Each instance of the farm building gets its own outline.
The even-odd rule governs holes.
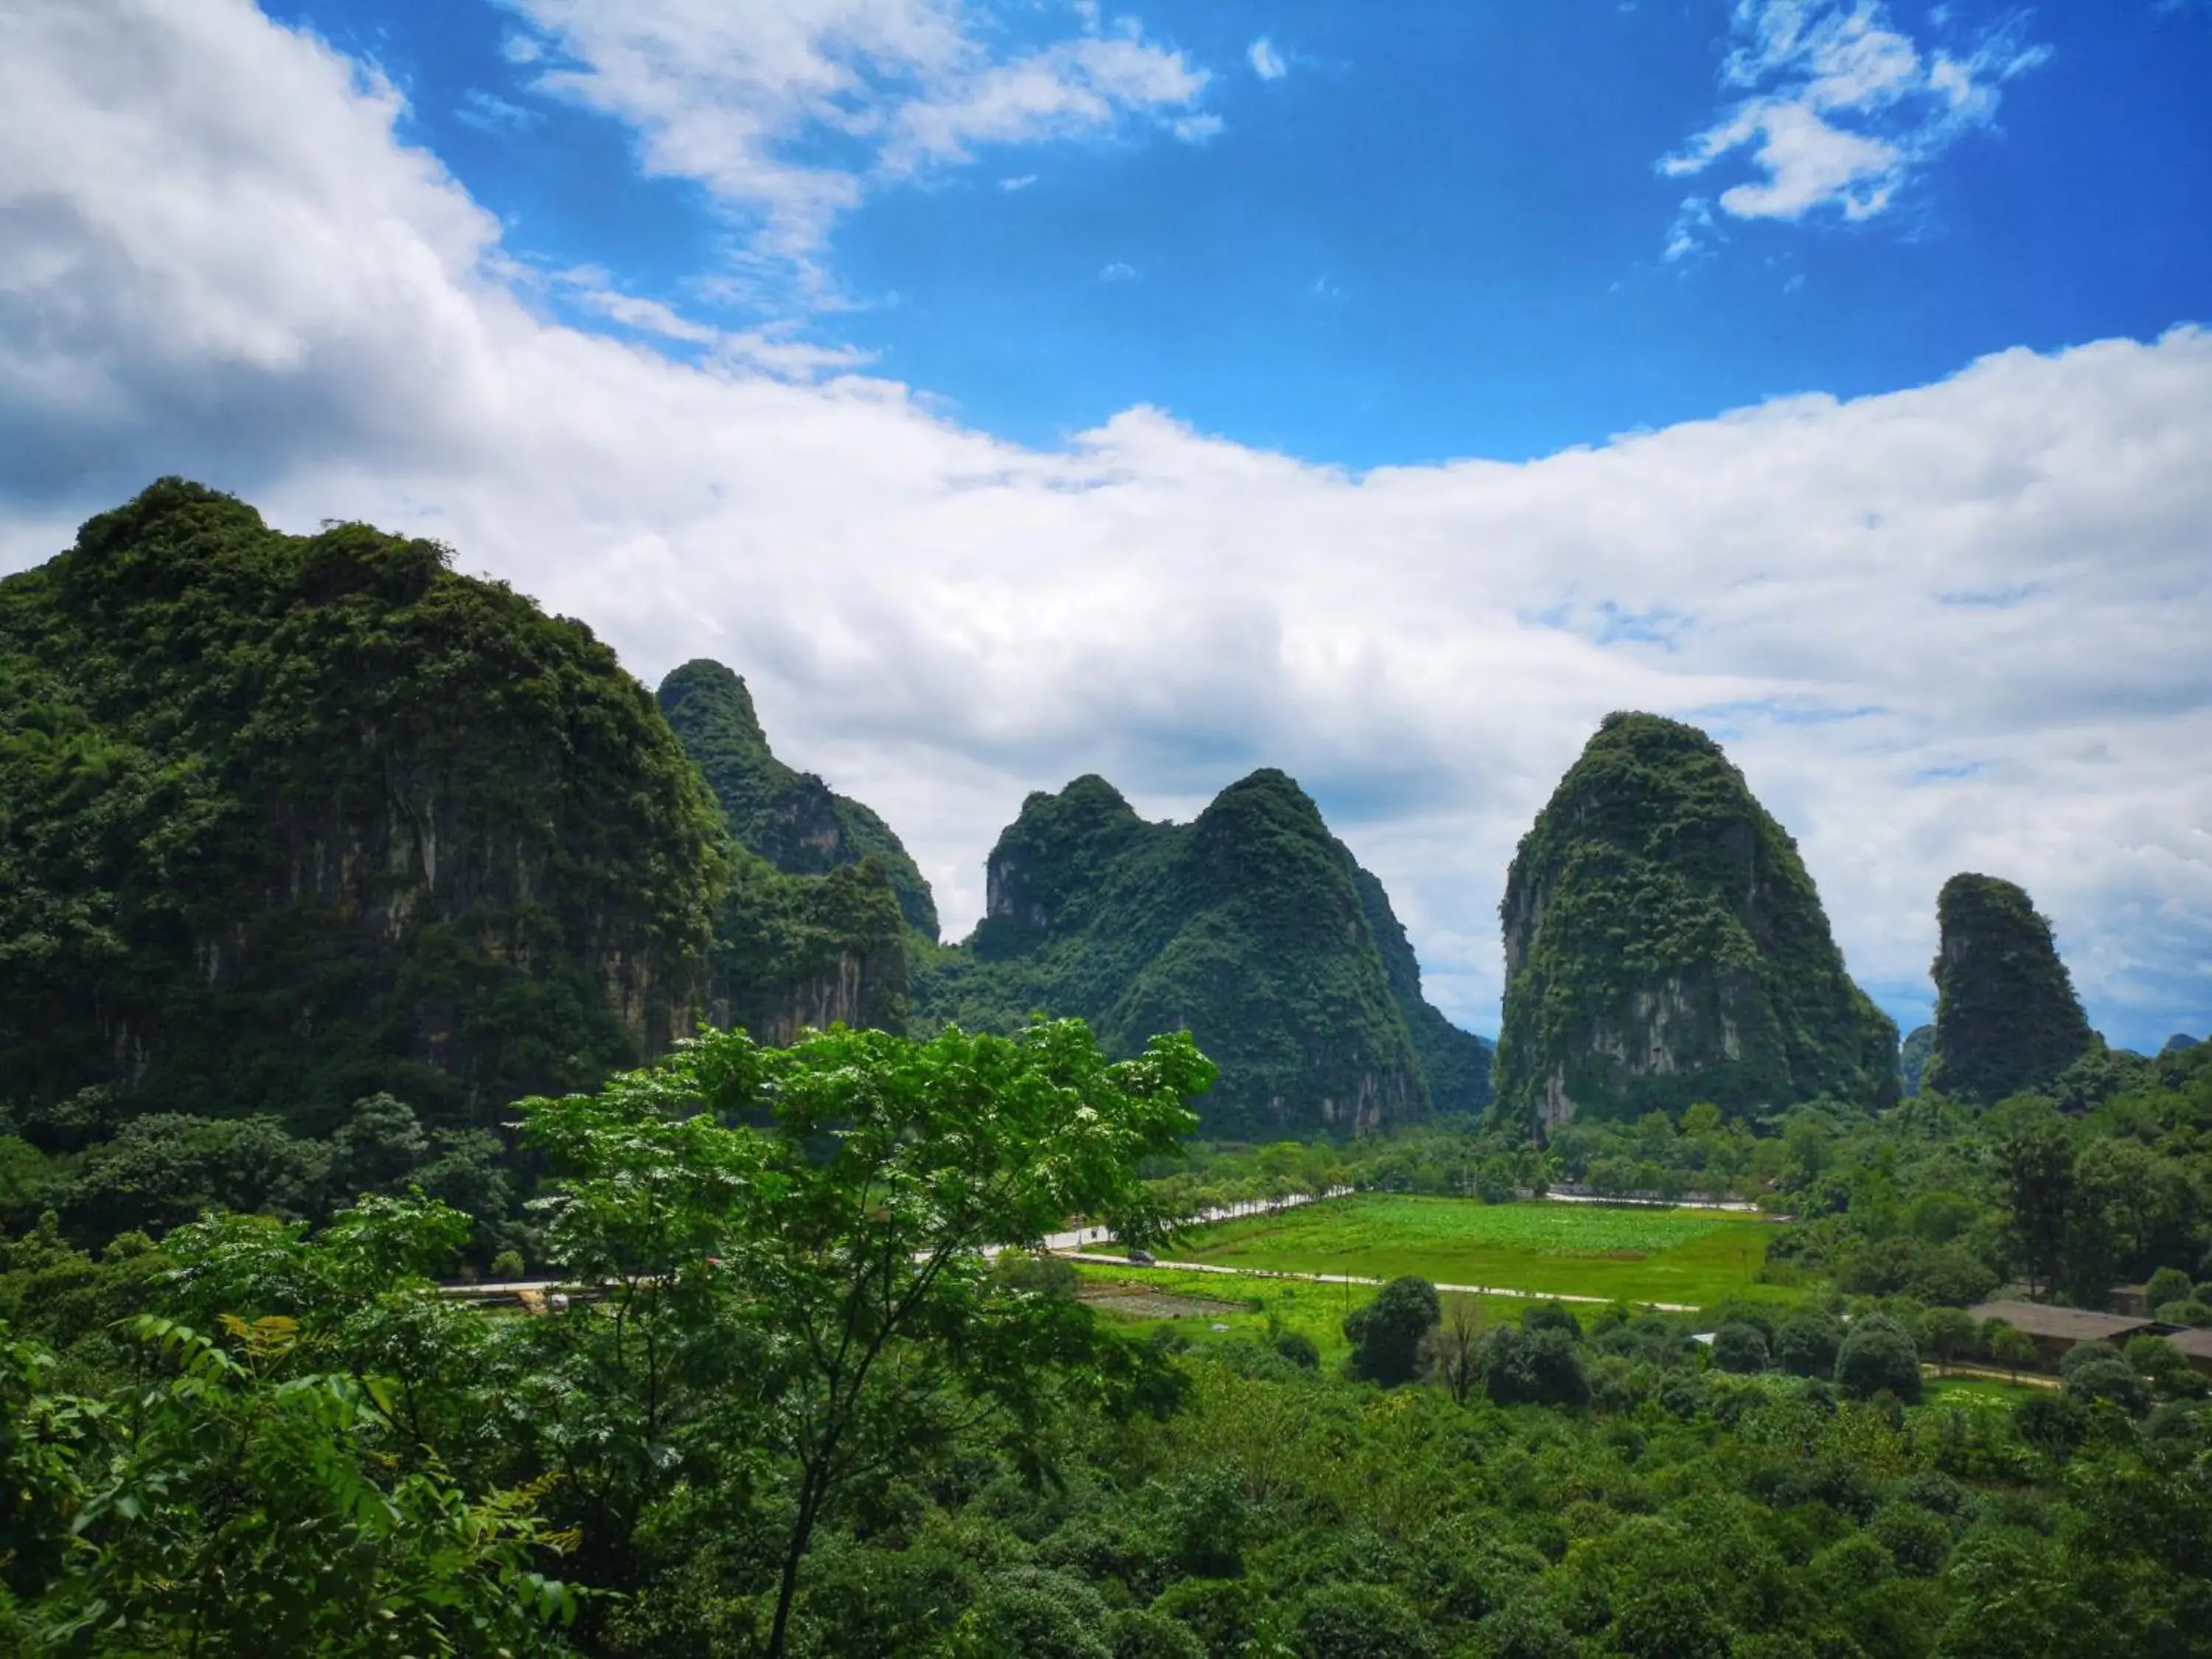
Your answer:
[[[2212,1329],[2165,1330],[2166,1340],[2183,1353],[2196,1370],[2212,1376]]]
[[[2000,1319],[2030,1337],[2046,1355],[2056,1358],[2082,1342],[2104,1341],[2118,1345],[2153,1329],[2153,1322],[2139,1316],[2114,1315],[2021,1301],[1996,1301],[1976,1305],[1966,1310],[1978,1322]]]

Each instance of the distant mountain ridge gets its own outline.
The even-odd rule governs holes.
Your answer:
[[[1415,1119],[1434,1109],[1480,1112],[1488,1103],[1489,1045],[1452,1026],[1420,996],[1418,965],[1379,881],[1359,867],[1293,779],[1268,769],[1230,786],[1189,825],[1145,822],[1105,779],[1080,776],[1057,793],[1033,793],[995,845],[987,866],[987,915],[966,945],[926,954],[916,970],[917,1016],[1004,1029],[1037,1010],[1085,1017],[1113,1048],[1133,1050],[1152,1031],[1188,1025],[1223,1074],[1200,1110],[1207,1134],[1273,1136],[1313,1129],[1362,1133]]]

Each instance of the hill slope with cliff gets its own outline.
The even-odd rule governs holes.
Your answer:
[[[436,1117],[485,1117],[532,1091],[584,1087],[685,1031],[705,990],[714,909],[729,872],[711,798],[644,691],[582,624],[547,616],[503,585],[458,575],[442,546],[345,524],[303,538],[274,532],[242,501],[167,479],[122,507],[89,520],[70,550],[0,586],[0,1087],[19,1106],[103,1089],[139,1108],[221,1115],[264,1109],[325,1122],[357,1096],[390,1089]]]
[[[885,820],[860,801],[833,793],[819,776],[794,770],[774,756],[744,679],[720,663],[702,659],[686,663],[665,677],[656,696],[661,712],[721,803],[731,833],[739,843],[787,875],[819,876],[872,859],[884,868],[906,923],[933,943],[939,938],[939,919],[929,884]]]
[[[917,971],[915,1006],[923,1018],[1005,1029],[1036,1010],[1089,1018],[1111,1047],[1133,1050],[1153,1031],[1188,1026],[1221,1068],[1221,1079],[1200,1108],[1208,1134],[1266,1137],[1313,1129],[1364,1132],[1440,1110],[1477,1111],[1487,1103],[1488,1050],[1480,1039],[1452,1027],[1420,997],[1418,966],[1379,882],[1358,866],[1292,779],[1266,769],[1231,786],[1189,825],[1145,822],[1104,779],[1079,777],[1057,794],[1032,793],[988,861],[987,916],[966,946],[928,954]]]
[[[89,1133],[149,1111],[224,1117],[268,1111],[297,1131],[328,1133],[361,1097],[389,1092],[434,1123],[495,1122],[520,1096],[583,1088],[687,1035],[702,1015],[781,1041],[803,1023],[903,1024],[906,931],[890,880],[872,867],[790,876],[732,842],[715,799],[647,693],[580,623],[550,617],[507,586],[455,574],[447,549],[348,523],[307,538],[277,533],[237,499],[173,478],[86,524],[71,550],[0,583],[0,1109],[27,1125],[60,1115]]]
[[[1736,1114],[1825,1095],[1886,1106],[1899,1091],[1897,1030],[1850,979],[1795,842],[1756,800],[1716,743],[1696,728],[1648,714],[1617,714],[1607,718],[1516,848],[1502,906],[1508,980],[1498,1063],[1498,1111],[1516,1124],[1555,1124],[1580,1113],[1617,1119],[1706,1099]]]

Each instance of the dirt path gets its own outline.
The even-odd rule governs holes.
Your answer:
[[[1217,1264],[1162,1261],[1148,1266],[1130,1262],[1126,1257],[1077,1250],[1060,1252],[1073,1261],[1114,1266],[1140,1273],[1150,1271],[1176,1271],[1255,1279],[1286,1280],[1335,1285],[1379,1286],[1384,1280],[1369,1276],[1229,1267]],[[1534,1291],[1509,1287],[1437,1283],[1435,1287],[1440,1292],[1607,1306],[1616,1298]],[[1660,1302],[1632,1304],[1665,1312],[1696,1312],[1695,1306]]]

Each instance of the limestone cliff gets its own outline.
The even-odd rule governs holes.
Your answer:
[[[2006,880],[1964,872],[1947,881],[1938,898],[1939,953],[1931,967],[1938,996],[1933,1048],[1923,1084],[1928,1089],[1986,1103],[2051,1084],[2091,1050],[2095,1039],[2057,951],[2049,921],[2036,912],[2026,890]]]
[[[819,776],[799,772],[774,756],[743,678],[717,662],[696,659],[672,672],[659,687],[658,702],[665,718],[723,805],[731,831],[738,842],[785,874],[814,876],[873,859],[884,867],[907,923],[933,943],[940,927],[929,884],[887,823],[864,804],[832,792]]]
[[[1488,1067],[1480,1039],[1453,1030],[1419,996],[1418,966],[1381,889],[1328,830],[1312,800],[1285,774],[1264,769],[1229,787],[1190,825],[1146,823],[1104,779],[1079,777],[1057,794],[1033,793],[994,848],[987,869],[987,916],[967,946],[930,954],[917,974],[917,1004],[923,1017],[1004,1028],[1037,1011],[1088,1018],[1116,1049],[1134,1050],[1153,1032],[1188,1026],[1221,1069],[1220,1083],[1200,1108],[1206,1134],[1259,1137],[1316,1128],[1363,1133],[1429,1111],[1434,1088],[1423,1066],[1430,1052],[1447,1075],[1452,1107],[1466,1110]]]
[[[29,1106],[100,1085],[139,1109],[222,1114],[272,1109],[314,1127],[356,1097],[389,1089],[431,1119],[493,1118],[521,1093],[586,1086],[688,1030],[704,996],[712,921],[729,859],[712,799],[644,690],[580,623],[548,617],[504,586],[457,575],[443,547],[342,524],[306,538],[272,532],[247,505],[198,486],[168,479],[84,526],[71,550],[0,584],[0,1094]]]
[[[1823,1095],[1886,1104],[1898,1097],[1896,1028],[1850,980],[1796,844],[1756,800],[1717,745],[1696,728],[1651,715],[1619,713],[1607,718],[1517,848],[1502,907],[1508,985],[1498,1060],[1497,1110],[1513,1124],[1555,1125],[1579,1113],[1626,1118],[1705,1098],[1737,1114]]]

